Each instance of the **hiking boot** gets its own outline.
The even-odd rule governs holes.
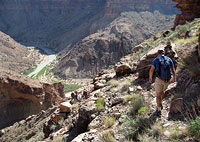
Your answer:
[[[163,109],[163,105],[161,103],[161,111]]]
[[[156,109],[155,115],[159,117],[161,116],[161,110]]]

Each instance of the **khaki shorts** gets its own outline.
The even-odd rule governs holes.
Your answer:
[[[170,83],[170,81],[166,82],[157,77],[156,76],[155,85],[155,89],[157,93],[159,93],[163,91],[164,92],[167,88]]]

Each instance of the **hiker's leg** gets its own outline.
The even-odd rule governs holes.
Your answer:
[[[160,94],[161,100],[162,103],[162,99],[163,100],[165,95],[163,90]]]
[[[163,82],[163,89],[161,93],[161,102],[163,100],[165,96],[165,92],[167,89],[170,83],[171,82]]]
[[[157,107],[160,108],[161,108],[161,100],[162,102],[161,97],[161,93],[157,92],[156,93],[156,99]]]
[[[157,106],[160,110],[161,106],[161,100],[162,102],[161,98],[162,100],[161,95],[162,90],[163,92],[163,88],[162,81],[158,78],[156,78],[155,83],[156,99]]]

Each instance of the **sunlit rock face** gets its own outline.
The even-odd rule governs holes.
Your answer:
[[[183,24],[187,21],[190,21],[194,19],[195,18],[200,17],[200,0],[172,0],[179,3],[176,6],[176,8],[180,9],[181,13],[182,14],[178,14],[176,17],[174,25],[175,26],[182,24]]]

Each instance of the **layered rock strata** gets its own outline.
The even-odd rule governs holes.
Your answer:
[[[43,83],[23,76],[16,74],[16,73],[4,70],[1,69],[0,74],[0,112],[1,110],[0,117],[0,128],[7,126],[14,122],[25,118],[29,116],[30,115],[35,114],[41,111],[46,109],[52,105],[61,102],[64,95],[63,88],[65,87],[60,83],[53,83],[55,84]]]
[[[200,0],[173,0],[174,2],[178,2],[178,5],[177,3],[176,8],[178,8],[181,12],[182,13],[177,15],[175,20],[174,25],[175,26],[182,24],[183,24],[187,21],[190,21],[194,19],[195,18],[196,18],[200,17]]]

